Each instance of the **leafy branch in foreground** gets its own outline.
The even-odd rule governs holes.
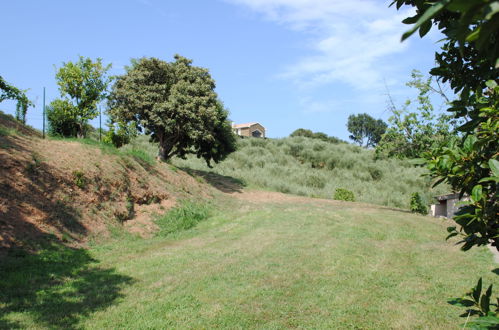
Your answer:
[[[441,51],[435,54],[437,66],[429,72],[441,81],[449,83],[454,92],[460,98],[453,102],[448,110],[456,117],[466,121],[457,129],[464,134],[462,138],[443,147],[434,148],[423,155],[426,160],[430,175],[437,180],[436,184],[446,182],[462,196],[467,195],[469,199],[454,218],[458,226],[448,228],[449,237],[461,236],[461,249],[466,251],[473,247],[489,244],[499,250],[499,205],[498,201],[499,155],[499,88],[495,80],[499,75],[499,0],[476,0],[472,1],[454,0],[425,1],[415,0],[396,0],[391,3],[399,8],[403,5],[408,5],[416,8],[416,15],[405,19],[404,23],[413,24],[412,28],[404,34],[402,39],[407,38],[417,30],[422,38],[435,24],[445,37]],[[476,328],[499,328],[499,310],[492,311],[490,305],[492,286],[481,296],[481,279],[471,293],[472,299],[453,300],[464,306],[473,303],[477,308],[473,314],[480,317],[465,325]],[[463,316],[472,316],[470,311]]]

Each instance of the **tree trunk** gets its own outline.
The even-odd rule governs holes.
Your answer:
[[[79,123],[78,125],[77,138],[82,139],[85,137],[84,126],[84,124],[83,123]]]
[[[157,159],[161,161],[166,161],[167,159],[167,151],[165,147],[161,145],[161,143],[160,142],[159,147]]]
[[[161,161],[166,161],[171,157],[170,153],[172,149],[172,145],[168,143],[166,142],[168,142],[164,134],[164,133],[161,132],[157,134],[158,136],[159,147],[157,159]]]

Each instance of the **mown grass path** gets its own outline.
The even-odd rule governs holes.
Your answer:
[[[99,310],[79,315],[73,326],[91,329],[116,328],[139,329],[191,328],[365,328],[376,329],[399,328],[455,328],[464,321],[458,317],[461,310],[445,303],[447,299],[463,294],[479,276],[484,276],[489,284],[494,279],[490,271],[496,267],[487,249],[478,249],[465,253],[445,240],[445,224],[440,220],[375,206],[302,198],[267,192],[245,192],[234,197],[221,197],[214,215],[194,228],[171,238],[135,239],[128,238],[92,248],[90,252],[102,269],[113,269],[116,273],[131,279],[120,286],[121,290],[112,303]],[[10,313],[7,319],[29,327],[49,327],[50,321],[35,323],[27,311]]]

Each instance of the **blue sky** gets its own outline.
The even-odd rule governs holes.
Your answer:
[[[171,61],[175,52],[194,60],[194,65],[208,68],[217,83],[217,92],[231,112],[231,119],[237,123],[258,122],[265,126],[269,137],[285,137],[298,128],[306,128],[347,139],[346,121],[349,115],[366,112],[377,118],[387,119],[389,114],[386,110],[386,85],[399,105],[414,92],[404,86],[414,68],[426,73],[432,66],[439,36],[435,31],[422,40],[415,36],[401,44],[400,37],[407,27],[399,22],[411,13],[406,10],[398,12],[394,7],[388,8],[390,1],[376,0],[156,0],[71,0],[21,0],[0,2],[0,20],[5,29],[0,47],[0,75],[11,84],[23,89],[29,89],[28,96],[37,105],[28,112],[28,124],[41,129],[43,89],[45,85],[47,103],[59,96],[55,79],[55,69],[63,62],[77,60],[79,55],[95,58],[100,57],[107,63],[113,63],[112,74],[121,74],[131,58],[147,56]],[[14,102],[4,101],[0,106],[3,111],[13,114],[15,110]]]

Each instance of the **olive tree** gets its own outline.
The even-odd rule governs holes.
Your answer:
[[[236,141],[227,118],[228,114],[219,100],[215,91],[215,82],[210,75],[207,69],[191,65],[193,61],[176,54],[173,62],[168,62],[155,58],[142,58],[133,60],[130,66],[126,68],[126,73],[116,79],[109,97],[109,116],[117,121],[128,122],[134,121],[140,130],[144,130],[146,134],[150,134],[151,140],[159,144],[158,159],[167,160],[174,156],[184,158],[188,153],[193,153],[200,157],[204,158],[209,166],[212,159],[217,163],[236,148]]]

